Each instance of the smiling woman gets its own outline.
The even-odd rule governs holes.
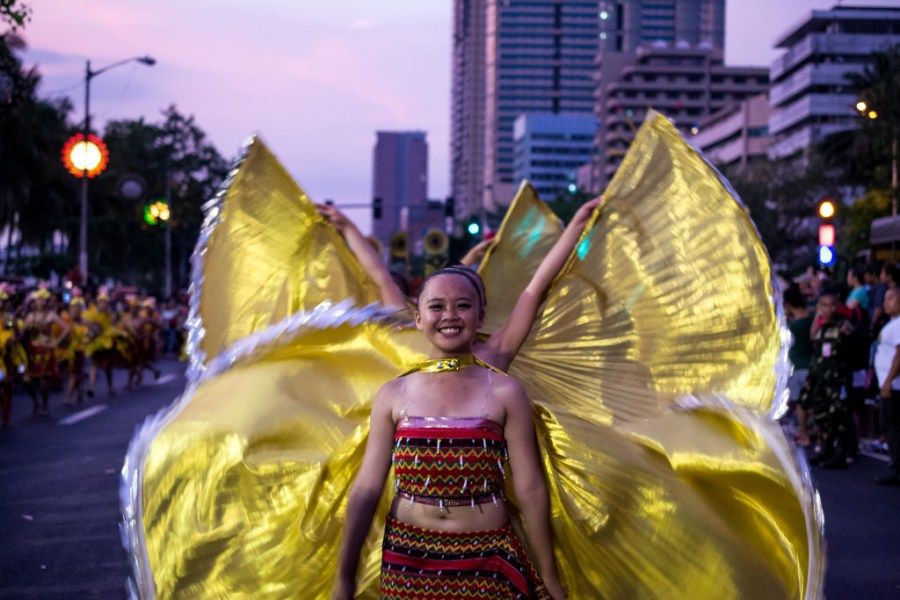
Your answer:
[[[385,531],[381,575],[381,598],[452,598],[491,591],[492,597],[525,598],[565,598],[552,549],[547,487],[540,464],[530,403],[520,382],[473,355],[476,334],[484,322],[484,287],[477,275],[460,266],[438,270],[422,284],[414,321],[429,343],[429,359],[382,386],[374,401],[366,450],[348,500],[344,536],[333,599],[348,599],[354,597],[357,566],[378,501],[392,465],[395,473],[395,495]],[[512,472],[512,487],[521,504],[529,544],[539,568],[537,572],[512,528],[503,494],[506,463]]]

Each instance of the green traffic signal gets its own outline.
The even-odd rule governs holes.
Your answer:
[[[170,218],[171,214],[167,201],[164,199],[160,199],[144,205],[143,210],[143,220],[147,225],[154,226],[167,222]]]

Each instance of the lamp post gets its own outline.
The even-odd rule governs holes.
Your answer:
[[[88,174],[86,166],[81,179],[80,202],[79,254],[79,268],[86,284],[88,277],[87,225],[88,221]],[[155,59],[149,56],[134,57],[119,61],[97,70],[92,70],[90,60],[86,61],[85,78],[85,115],[83,127],[83,139],[87,140],[90,132],[90,83],[93,78],[115,67],[135,61],[151,67],[156,63]]]
[[[891,136],[891,198],[892,216],[897,216],[898,210],[898,131],[889,122],[888,126],[892,127]],[[865,100],[860,99],[855,106],[856,110],[863,116],[871,120],[875,120],[879,118],[879,114],[874,107],[869,106]]]

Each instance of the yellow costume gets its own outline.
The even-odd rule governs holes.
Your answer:
[[[92,331],[92,336],[90,340],[86,345],[86,352],[89,357],[99,351],[113,349],[115,344],[116,330],[113,324],[113,315],[110,311],[100,310],[96,305],[92,305],[83,313],[83,319]]]
[[[129,364],[133,359],[135,352],[135,343],[130,335],[121,327],[115,323],[115,316],[111,311],[99,309],[95,306],[90,306],[84,313],[83,319],[91,332],[91,338],[86,345],[86,353],[88,357],[94,357],[94,363],[98,362],[97,355],[102,355],[101,361],[111,361],[118,366]]]
[[[0,352],[2,352],[2,360],[0,360],[0,381],[4,382],[8,382],[13,378],[21,375],[26,372],[28,363],[27,359],[27,355],[24,349],[17,339],[15,329],[6,325],[9,321],[4,319],[0,326]]]
[[[820,508],[806,472],[770,415],[779,412],[788,368],[782,342],[786,339],[772,294],[768,259],[748,216],[718,176],[662,116],[649,115],[568,264],[553,285],[540,316],[510,371],[525,384],[531,400],[550,493],[556,555],[563,582],[572,598],[814,598],[822,594],[824,562]],[[361,461],[372,399],[380,384],[424,358],[425,339],[398,316],[373,305],[374,288],[337,236],[260,142],[255,141],[220,196],[210,203],[196,258],[190,334],[192,373],[188,389],[172,409],[149,422],[133,440],[124,469],[123,510],[132,552],[136,591],[142,597],[328,598],[334,576],[347,493]],[[501,323],[561,227],[526,186],[511,207],[481,270],[487,289],[487,333]],[[359,569],[358,589],[364,597],[376,597],[388,484]]]

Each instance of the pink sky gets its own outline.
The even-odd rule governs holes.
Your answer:
[[[127,57],[150,54],[159,62],[151,68],[135,63],[107,72],[93,80],[91,107],[95,119],[146,117],[154,121],[162,109],[174,102],[182,112],[194,115],[223,155],[233,158],[246,136],[257,131],[314,199],[334,198],[337,203],[368,202],[371,186],[372,152],[376,130],[425,130],[429,136],[429,196],[444,198],[449,188],[449,136],[451,0],[333,0],[329,2],[281,0],[250,2],[235,0],[182,0],[178,2],[150,2],[134,0],[32,0],[33,19],[23,32],[30,49],[25,60],[39,65],[44,78],[42,95],[68,95],[76,105],[75,119],[83,118],[83,62],[90,58],[95,69]],[[828,9],[833,3],[820,0],[729,0],[726,27],[726,61],[732,64],[769,64],[777,54],[771,47],[776,37],[813,8]],[[368,211],[347,211],[365,230],[370,227]],[[887,0],[873,0],[864,4],[896,4]]]

